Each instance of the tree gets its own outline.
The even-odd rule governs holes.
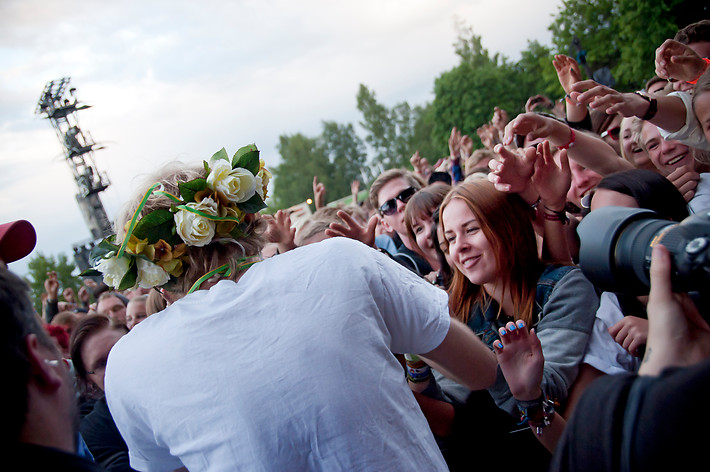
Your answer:
[[[332,165],[332,174],[328,176],[319,176],[319,180],[323,181],[326,186],[327,198],[332,201],[350,195],[351,190],[351,182],[355,180],[364,180],[361,172],[367,168],[367,157],[363,141],[356,133],[352,124],[341,125],[335,122],[323,122],[323,130],[319,141],[319,145]]]
[[[279,151],[281,155],[281,163],[273,170],[274,182],[273,208],[285,208],[304,201],[314,196],[312,184],[315,175],[325,186],[327,200],[332,201],[350,194],[350,185],[353,180],[362,180],[362,170],[367,168],[367,157],[363,141],[356,133],[352,124],[340,124],[332,122],[322,122],[323,128],[320,136],[313,139],[300,134],[289,136],[280,136]]]
[[[62,292],[65,288],[70,287],[74,289],[75,297],[79,289],[82,284],[78,278],[71,274],[77,268],[65,254],[61,253],[56,256],[46,256],[41,253],[37,253],[31,259],[28,264],[28,281],[31,289],[33,302],[36,310],[40,313],[42,309],[41,296],[45,292],[44,283],[49,272],[53,271],[57,273],[57,277],[60,285],[59,291],[60,301]]]
[[[310,138],[299,133],[291,136],[280,135],[278,148],[281,158],[281,163],[273,169],[274,181],[273,204],[275,208],[286,208],[313,197],[312,183],[314,175],[319,176],[327,186],[327,180],[334,170],[322,147],[318,145],[318,138]]]
[[[415,126],[419,116],[418,109],[412,109],[406,101],[395,105],[393,108],[389,109],[377,101],[374,91],[370,91],[365,85],[361,84],[357,96],[357,107],[364,117],[360,124],[366,131],[366,141],[373,149],[375,153],[373,163],[385,168],[404,167],[410,166],[409,160],[416,149],[414,147]]]
[[[437,146],[447,146],[448,138],[454,125],[463,133],[469,135],[480,148],[480,141],[475,131],[482,125],[491,120],[495,106],[507,110],[511,117],[523,111],[525,103],[530,96],[540,92],[538,71],[541,67],[539,57],[544,50],[539,47],[524,57],[527,61],[520,64],[512,63],[497,54],[491,57],[486,49],[482,47],[480,36],[475,35],[470,28],[462,28],[455,49],[461,60],[459,65],[443,73],[435,80],[434,89],[435,98],[433,102],[434,140]]]
[[[614,80],[613,86],[622,91],[635,90],[643,86],[647,80],[653,76],[654,66],[654,51],[665,39],[672,38],[679,27],[686,26],[677,24],[675,14],[681,4],[690,4],[679,0],[662,1],[654,0],[563,0],[559,11],[549,28],[553,35],[553,43],[558,51],[586,61],[589,67],[583,68],[592,78],[605,68],[609,69]]]

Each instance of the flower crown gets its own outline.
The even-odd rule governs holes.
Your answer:
[[[81,276],[102,275],[107,285],[118,290],[125,290],[138,287],[149,288],[175,282],[183,273],[187,262],[187,246],[203,247],[213,242],[235,242],[246,235],[248,225],[245,221],[246,214],[254,214],[266,207],[267,187],[272,174],[264,167],[264,161],[259,158],[259,152],[254,144],[239,149],[230,160],[224,147],[213,155],[209,162],[204,161],[205,176],[178,184],[179,196],[164,191],[158,182],[150,187],[141,200],[130,221],[126,223],[124,241],[118,246],[115,234],[103,240],[91,251],[90,260],[91,269],[82,272]],[[161,195],[173,201],[171,208],[154,210],[139,218],[148,200],[153,195]],[[225,264],[200,278],[187,293],[196,290],[203,281],[218,273],[229,275],[229,265]],[[239,269],[251,265],[246,258],[240,261]]]

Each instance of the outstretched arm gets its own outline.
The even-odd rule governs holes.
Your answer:
[[[450,378],[472,390],[481,390],[493,385],[496,377],[497,364],[494,355],[468,327],[454,318],[451,318],[450,328],[444,340],[438,347],[426,354],[421,354],[428,364]]]
[[[588,104],[593,109],[604,110],[608,115],[619,113],[626,117],[636,116],[643,119],[652,107],[651,101],[655,99],[657,111],[649,118],[645,118],[651,123],[670,132],[676,132],[685,125],[687,111],[682,100],[675,96],[656,97],[649,100],[636,93],[621,93],[609,87],[598,84],[592,80],[587,80],[575,84],[572,88],[571,96],[575,98],[579,103]]]
[[[516,134],[526,136],[530,140],[541,138],[548,139],[552,145],[568,149],[568,157],[604,176],[615,172],[634,168],[633,164],[619,156],[611,147],[600,138],[584,132],[573,130],[564,123],[551,118],[532,113],[527,113],[519,115],[507,125],[503,144],[511,144]]]

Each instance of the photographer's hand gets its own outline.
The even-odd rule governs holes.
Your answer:
[[[688,366],[710,357],[710,327],[698,312],[697,308],[687,294],[672,293],[671,276],[672,263],[669,251],[660,244],[656,244],[653,249],[650,276],[651,285],[647,310],[649,322],[648,342],[644,358],[639,371],[639,375],[658,375],[663,369],[673,366]]]

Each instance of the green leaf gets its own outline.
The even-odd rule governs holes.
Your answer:
[[[258,173],[260,165],[259,160],[259,152],[255,145],[253,144],[241,148],[236,152],[232,159],[232,168],[243,168],[255,175]]]
[[[134,258],[131,258],[129,268],[116,289],[120,291],[125,290],[132,288],[136,285],[138,273],[137,265]]]
[[[202,178],[198,178],[191,181],[179,183],[178,186],[181,195],[183,199],[186,203],[195,202],[195,194],[200,191],[205,190],[207,187],[206,179]]]
[[[178,237],[175,232],[175,226],[173,213],[166,209],[159,209],[151,212],[144,216],[137,224],[132,234],[139,239],[147,239],[149,244],[153,244],[162,239],[172,245],[179,243]]]
[[[214,154],[210,160],[213,161],[221,159],[223,159],[229,162],[229,159],[228,154],[225,148],[222,148],[222,149]]]
[[[90,268],[83,271],[78,275],[82,277],[87,277],[102,276],[101,272],[95,269]]]
[[[257,192],[255,195],[245,202],[239,203],[237,204],[238,208],[247,213],[256,213],[262,209],[267,207]]]
[[[106,259],[111,257],[115,255],[119,250],[119,246],[115,245],[107,239],[104,239],[97,245],[92,249],[89,255],[89,263],[91,267],[95,267],[100,259]]]

